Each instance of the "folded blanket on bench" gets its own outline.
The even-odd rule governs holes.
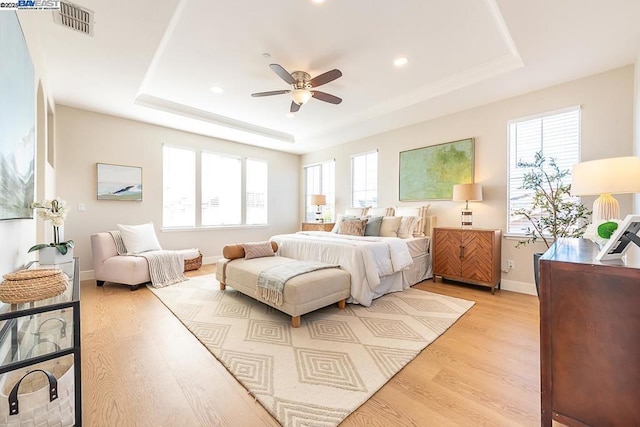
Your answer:
[[[334,268],[340,267],[336,265],[313,261],[295,261],[293,262],[270,267],[263,270],[258,273],[256,295],[276,305],[282,305],[283,301],[283,291],[286,281],[299,275],[323,269]]]
[[[128,254],[127,250],[119,230],[109,232],[115,240],[117,255],[143,257],[147,260],[152,286],[157,288],[167,286],[188,280],[184,275],[184,251],[167,250],[151,251],[135,254]]]

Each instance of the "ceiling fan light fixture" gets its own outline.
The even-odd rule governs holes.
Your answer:
[[[296,104],[301,105],[305,104],[312,96],[313,95],[311,91],[304,89],[295,89],[291,91],[291,95],[293,100]]]

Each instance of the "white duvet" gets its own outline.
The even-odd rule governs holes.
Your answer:
[[[406,243],[403,239],[390,237],[374,237],[341,235],[329,232],[309,231],[292,234],[277,235],[270,238],[278,244],[278,254],[295,259],[320,261],[339,265],[351,274],[351,296],[353,301],[368,307],[377,292],[381,277],[393,274],[411,266],[413,261]]]

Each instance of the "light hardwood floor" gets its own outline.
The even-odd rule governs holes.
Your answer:
[[[275,426],[279,425],[147,288],[132,292],[125,286],[107,284],[101,288],[96,287],[94,281],[84,281],[81,287],[83,420],[85,426]],[[475,301],[476,305],[455,324],[404,368],[368,401],[346,419],[343,426],[540,426],[538,301],[536,297],[505,291],[497,291],[493,296],[487,288],[429,280],[415,286],[416,288]],[[191,275],[214,273],[215,266],[204,266],[199,271],[187,273]]]

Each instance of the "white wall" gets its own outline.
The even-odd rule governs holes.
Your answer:
[[[56,109],[57,171],[58,195],[67,201],[71,211],[65,223],[64,237],[75,241],[75,254],[80,257],[82,271],[93,270],[89,238],[92,233],[117,229],[116,224],[138,224],[152,221],[155,225],[159,240],[164,249],[199,247],[205,258],[216,259],[221,255],[223,246],[230,243],[265,240],[275,234],[293,232],[299,228],[299,186],[300,156],[254,147],[79,109],[58,105]],[[162,219],[162,143],[167,143],[216,151],[267,160],[269,174],[268,201],[269,211],[268,226],[188,231],[161,231]],[[96,200],[96,162],[143,167],[143,202]],[[85,205],[85,212],[79,212],[77,208],[80,203]],[[91,276],[84,273],[83,278]]]
[[[582,160],[629,155],[633,154],[633,112],[634,66],[619,69],[439,118],[303,156],[302,163],[307,164],[336,158],[336,183],[348,183],[350,178],[350,156],[357,153],[379,149],[379,172],[378,207],[400,205],[398,198],[398,160],[400,151],[422,147],[471,137],[475,137],[475,181],[483,185],[484,201],[473,204],[474,226],[506,230],[507,164],[507,120],[576,105],[582,105]],[[543,244],[515,250],[515,241],[503,239],[502,260],[504,270],[508,259],[515,260],[516,268],[503,276],[503,286],[534,293],[532,263],[532,253],[543,250]],[[438,217],[438,226],[459,226],[461,203],[446,201],[432,201],[430,213]],[[336,192],[337,213],[349,206],[350,194],[348,185],[337,185]],[[632,196],[617,196],[623,216],[632,212]],[[590,207],[594,199],[585,197],[584,202]]]

